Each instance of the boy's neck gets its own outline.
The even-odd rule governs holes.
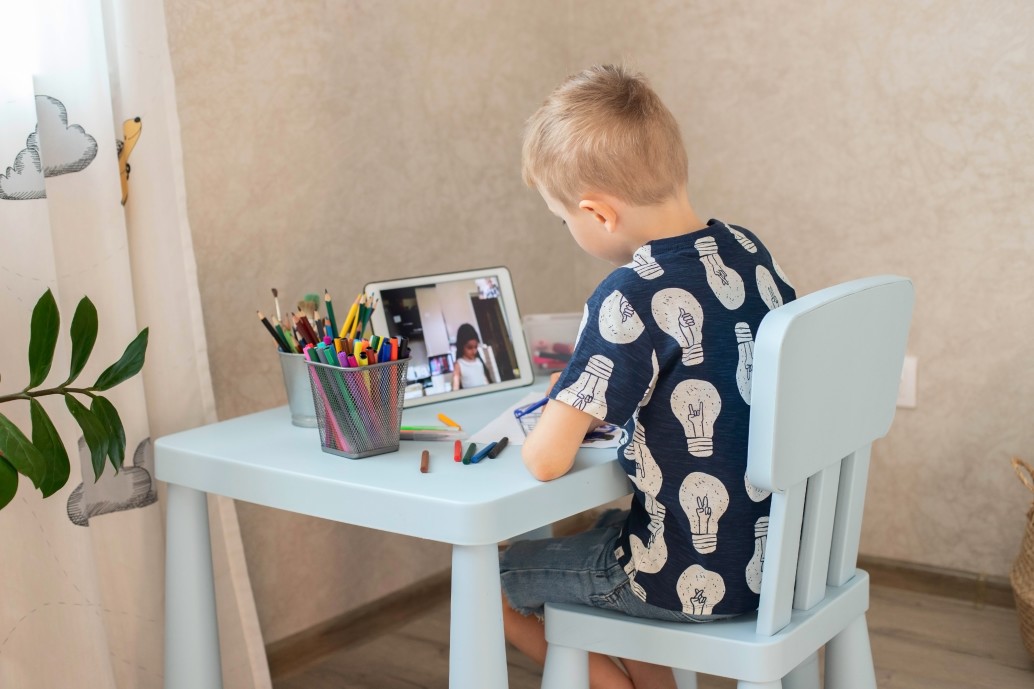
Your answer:
[[[622,220],[626,236],[641,246],[650,241],[683,235],[702,228],[705,224],[696,214],[689,201],[687,192],[683,189],[681,192],[658,205],[644,206],[629,206],[624,209]]]

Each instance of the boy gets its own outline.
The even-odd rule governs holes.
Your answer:
[[[596,66],[565,80],[528,121],[523,148],[523,175],[587,253],[618,266],[596,289],[587,302],[573,357],[548,394],[551,400],[521,453],[530,472],[541,481],[554,479],[569,471],[583,436],[602,421],[623,426],[623,441],[617,457],[633,483],[633,500],[628,513],[608,514],[594,530],[568,538],[518,542],[500,556],[507,639],[541,664],[547,649],[540,620],[544,602],[570,602],[617,610],[633,616],[676,621],[707,621],[756,610],[770,500],[745,479],[753,337],[765,313],[795,298],[794,291],[760,240],[746,229],[714,220],[701,222],[687,198],[688,161],[676,121],[642,76],[614,66]],[[675,686],[670,669],[625,660],[625,673],[608,658],[590,655],[591,686],[654,689]]]

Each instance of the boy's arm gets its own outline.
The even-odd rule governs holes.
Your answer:
[[[539,481],[548,481],[560,477],[570,470],[577,452],[587,432],[602,422],[587,413],[557,400],[551,400],[544,407],[542,415],[522,447],[522,458],[530,473]]]
[[[524,465],[533,476],[541,481],[550,481],[566,474],[570,471],[581,443],[587,433],[603,423],[600,419],[551,398],[542,411],[542,415],[521,449],[521,456],[524,460]],[[559,370],[550,377],[546,392],[547,396],[560,377]]]

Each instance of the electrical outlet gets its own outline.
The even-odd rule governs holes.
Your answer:
[[[915,408],[917,404],[917,357],[913,356],[905,356],[899,384],[899,389],[897,397],[897,406],[904,408]]]

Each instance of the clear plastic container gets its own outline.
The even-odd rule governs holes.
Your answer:
[[[571,313],[535,314],[524,316],[522,321],[530,355],[536,371],[545,372],[562,370],[571,358],[583,313],[573,312]]]

